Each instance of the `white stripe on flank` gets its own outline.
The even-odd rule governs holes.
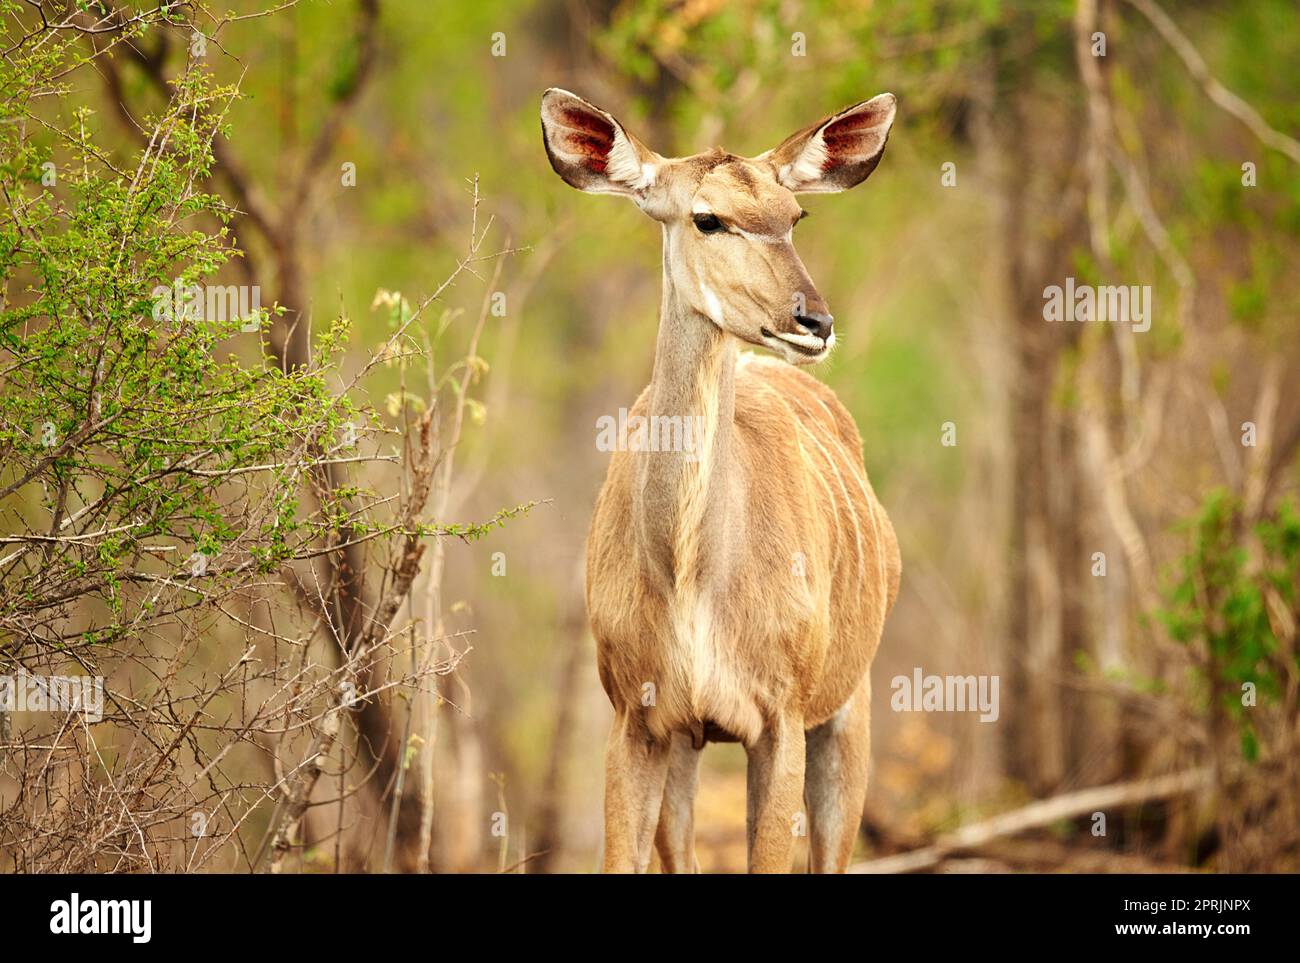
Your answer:
[[[855,559],[855,569],[859,586],[865,580],[865,566],[863,558],[863,545],[860,526],[848,489],[834,460],[813,431],[800,419],[796,419],[796,423],[812,438],[833,472],[845,499],[854,530],[857,553]],[[810,420],[813,414],[797,401],[792,401]],[[833,442],[843,451],[843,446],[837,437]]]
[[[871,516],[872,532],[876,558],[876,565],[878,572],[878,583],[881,587],[881,610],[883,613],[889,590],[885,573],[885,567],[883,553],[880,543],[880,530],[879,521],[876,515],[876,499],[873,491],[869,491],[869,485],[865,480],[865,467],[864,472],[860,477],[855,471],[854,476],[862,493]],[[834,424],[834,416],[825,401],[818,397],[817,401],[826,411]]]
[[[809,474],[815,478],[826,494],[831,509],[836,533],[834,561],[838,563],[841,526],[837,499],[832,489],[814,463],[802,441],[798,429],[793,437],[799,450],[801,459]],[[798,415],[788,400],[774,387],[766,381],[759,381],[760,386],[775,396],[787,413],[796,428],[808,432],[807,428],[801,425]]]

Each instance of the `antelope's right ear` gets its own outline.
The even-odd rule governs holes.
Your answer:
[[[544,143],[552,168],[571,186],[591,193],[610,193],[639,198],[654,184],[656,171],[663,159],[632,137],[612,115],[569,92],[558,88],[550,88],[544,93],[541,104],[541,118]]]

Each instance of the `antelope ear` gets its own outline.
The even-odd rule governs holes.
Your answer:
[[[772,166],[778,182],[792,191],[804,193],[839,192],[855,186],[869,176],[880,160],[894,119],[896,100],[892,93],[883,93],[873,98],[851,106],[792,135],[774,149],[756,159],[765,160]]]
[[[569,92],[558,88],[550,88],[544,93],[541,104],[541,119],[544,143],[552,168],[571,186],[591,193],[611,193],[640,198],[654,182],[656,170],[662,159],[629,134],[612,115]]]

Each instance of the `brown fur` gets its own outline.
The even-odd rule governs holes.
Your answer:
[[[807,178],[820,167],[871,172],[894,114],[888,94],[830,117],[761,157],[749,160],[716,151],[677,160],[661,159],[627,135],[611,116],[566,92],[551,91],[543,102],[543,125],[553,166],[568,181],[589,190],[627,194],[664,226],[664,291],[653,378],[631,414],[700,418],[704,436],[695,451],[615,452],[595,510],[588,542],[587,599],[601,680],[617,714],[606,755],[606,870],[646,870],[653,842],[667,872],[694,869],[691,810],[700,748],[706,739],[740,740],[749,754],[748,831],[751,870],[788,871],[803,796],[814,871],[842,871],[848,864],[866,789],[870,706],[869,668],[900,585],[900,558],[894,532],[866,477],[860,438],[851,417],[828,387],[784,362],[738,352],[741,341],[769,346],[797,364],[829,352],[798,348],[811,338],[790,308],[801,299],[808,312],[829,313],[793,248],[789,232],[801,213],[788,182],[803,190],[838,189]],[[576,133],[612,123],[622,144],[595,169],[582,159],[590,143]],[[726,235],[707,235],[691,225],[702,209],[727,225]]]
[[[637,538],[635,452],[615,452],[595,510],[588,543],[588,612],[597,642],[600,678],[616,707],[640,708],[645,682],[655,682],[657,706],[643,714],[647,733],[654,739],[709,723],[746,744],[756,739],[766,720],[781,711],[795,711],[809,729],[825,721],[846,702],[875,654],[885,616],[898,591],[900,566],[894,533],[865,476],[860,440],[850,416],[827,386],[779,361],[747,355],[736,370],[734,428],[734,483],[747,497],[727,516],[745,534],[714,554],[684,510],[678,513],[682,526],[674,535],[684,544],[671,587],[663,583],[650,549]],[[720,667],[706,692],[693,692],[691,655],[676,642],[667,612],[673,598],[692,590],[716,592],[712,629]],[[649,387],[634,404],[631,415],[650,415]],[[652,453],[643,458],[673,457],[667,453]]]

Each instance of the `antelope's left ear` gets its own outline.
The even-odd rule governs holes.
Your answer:
[[[757,160],[766,160],[772,167],[779,183],[797,193],[840,192],[855,186],[869,176],[880,160],[894,119],[896,100],[892,93],[883,93],[867,101],[856,104],[792,135],[776,148],[760,156]]]

